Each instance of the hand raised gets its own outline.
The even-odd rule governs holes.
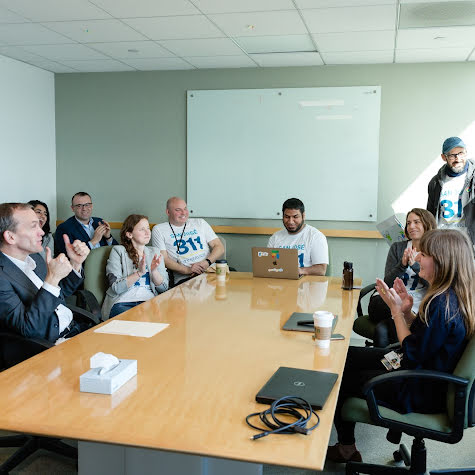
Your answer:
[[[396,278],[393,287],[394,289],[401,299],[402,305],[401,303],[401,308],[402,312],[406,315],[410,314],[412,309],[413,303],[413,296],[409,295],[405,286],[403,282],[400,278]]]
[[[94,230],[94,234],[91,240],[91,242],[93,242],[95,244],[99,243],[106,232],[107,230],[107,228],[105,224],[99,224],[97,228]]]
[[[161,254],[157,255],[158,254],[155,254],[151,262],[151,270],[152,272],[158,268],[160,264],[162,256]]]
[[[49,248],[46,248],[46,252],[47,274],[45,281],[57,287],[60,281],[69,274],[72,270],[72,266],[70,262],[66,256],[62,253],[60,254],[54,259],[51,258],[51,252]]]
[[[76,240],[71,244],[68,234],[64,234],[63,237],[68,258],[71,262],[72,266],[79,271],[82,264],[90,253],[89,247],[83,242]]]
[[[139,262],[138,270],[142,277],[146,272],[146,267],[145,256],[145,252],[142,256],[142,257]]]

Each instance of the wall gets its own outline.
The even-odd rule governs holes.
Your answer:
[[[439,154],[442,141],[448,136],[460,134],[472,125],[475,117],[475,63],[448,63],[442,64],[334,66],[287,68],[68,74],[56,75],[56,107],[58,216],[63,219],[70,215],[70,197],[75,191],[88,190],[93,196],[96,215],[114,221],[122,221],[130,212],[146,213],[153,222],[165,220],[164,203],[170,195],[185,195],[186,186],[186,90],[191,89],[217,89],[381,85],[382,91],[378,207],[378,219],[383,219],[393,214],[392,205],[425,170],[430,174],[442,164]],[[363,277],[365,283],[373,282],[376,275],[382,275],[388,248],[382,240],[370,240],[331,238],[329,242],[334,275],[340,274],[343,260],[352,260],[355,264],[355,274]],[[263,236],[227,236],[228,261],[239,270],[250,270],[250,246],[266,244]],[[271,220],[209,219],[212,224],[264,226],[278,226],[280,222]],[[318,228],[375,229],[370,223],[311,222]],[[405,207],[424,206],[426,199],[425,190],[428,179],[424,179]],[[336,176],[346,171],[340,169],[331,150],[321,150],[327,158],[327,166],[333,168]],[[351,201],[359,199],[351,191],[336,188],[334,193],[345,193]],[[211,169],[205,187],[216,187]],[[297,156],[288,166],[299,166]],[[322,201],[331,203],[331,196],[323,196]],[[236,189],[236,199],[246,200]],[[319,203],[306,203],[307,208]],[[233,187],[230,175],[229,186]]]
[[[2,180],[0,191],[0,202],[13,201],[21,202],[38,199],[47,203],[50,211],[52,223],[56,220],[56,178],[54,74],[12,59],[0,56],[0,125],[0,149]]]

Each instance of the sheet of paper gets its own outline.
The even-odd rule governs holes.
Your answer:
[[[102,333],[115,334],[150,338],[151,337],[162,331],[169,326],[169,324],[149,322],[123,321],[121,320],[113,320],[93,332]]]

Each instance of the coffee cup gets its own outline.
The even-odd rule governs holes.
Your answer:
[[[333,321],[334,317],[332,313],[327,311],[316,311],[313,317],[314,321],[315,335],[315,341],[317,346],[321,348],[327,348],[330,346],[330,342],[332,331]]]
[[[227,261],[224,259],[220,259],[216,261],[216,275],[217,281],[224,282],[225,282],[228,269]]]

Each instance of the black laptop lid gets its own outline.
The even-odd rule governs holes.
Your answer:
[[[273,375],[256,396],[256,401],[260,403],[269,404],[282,397],[287,396],[297,396],[307,400],[314,409],[322,409],[338,377],[338,374],[309,370],[285,367],[280,367]]]

